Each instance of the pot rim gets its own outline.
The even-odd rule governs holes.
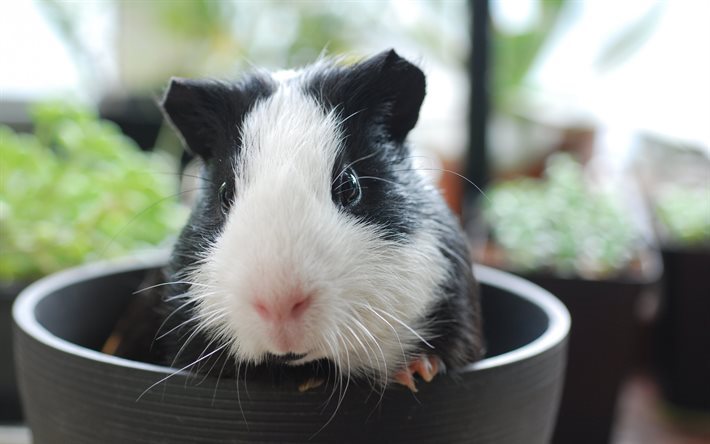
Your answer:
[[[106,275],[164,266],[169,257],[169,251],[159,250],[129,256],[115,260],[102,261],[68,269],[45,277],[33,283],[21,292],[13,306],[13,318],[17,327],[41,343],[69,354],[110,365],[163,374],[188,374],[187,370],[178,371],[174,368],[125,359],[80,346],[55,336],[39,323],[34,315],[34,308],[39,301],[56,290],[85,280],[98,278]],[[564,305],[549,292],[524,279],[503,271],[479,264],[474,264],[474,273],[479,282],[514,294],[532,303],[544,311],[549,320],[546,330],[537,338],[524,346],[499,355],[483,359],[458,370],[457,373],[462,373],[500,367],[531,358],[563,342],[568,335],[571,322],[569,313]]]

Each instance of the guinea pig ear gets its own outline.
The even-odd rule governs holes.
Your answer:
[[[390,49],[363,61],[353,67],[358,84],[354,89],[354,96],[359,96],[360,105],[374,113],[376,118],[384,124],[386,129],[395,141],[402,142],[417,122],[421,105],[424,99],[426,88],[425,74],[416,66],[398,55],[394,50]]]
[[[165,115],[182,138],[187,149],[206,160],[212,157],[218,147],[228,145],[232,132],[229,128],[236,127],[237,105],[237,92],[235,88],[225,83],[213,80],[195,80],[179,78],[172,78],[160,106]]]

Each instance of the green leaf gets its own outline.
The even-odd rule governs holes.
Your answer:
[[[88,261],[122,255],[134,250],[163,243],[176,233],[186,217],[186,211],[176,200],[177,174],[170,174],[170,161],[163,156],[143,152],[112,123],[99,120],[93,110],[74,105],[55,102],[39,105],[32,111],[36,132],[31,135],[14,133],[10,128],[0,126],[0,156],[3,160],[0,184],[0,279],[7,281],[30,280],[61,269]]]

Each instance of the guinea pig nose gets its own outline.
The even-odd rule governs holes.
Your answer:
[[[296,320],[300,318],[310,305],[312,300],[311,296],[297,292],[286,297],[275,301],[266,301],[262,299],[256,299],[252,304],[255,310],[262,319],[266,321],[273,321]]]

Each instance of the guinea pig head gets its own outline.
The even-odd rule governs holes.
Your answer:
[[[362,373],[386,378],[396,365],[404,364],[418,344],[425,343],[430,330],[425,320],[427,311],[435,302],[437,288],[447,277],[446,260],[437,240],[437,226],[428,218],[435,189],[413,167],[405,138],[416,122],[425,91],[424,73],[391,50],[350,66],[327,60],[297,72],[272,74],[257,72],[236,83],[173,79],[163,100],[163,109],[189,149],[204,161],[203,192],[175,248],[175,267],[191,285],[187,294],[194,301],[200,328],[227,347],[238,361],[259,362],[269,355],[293,356],[292,365],[325,357],[352,374]]]

